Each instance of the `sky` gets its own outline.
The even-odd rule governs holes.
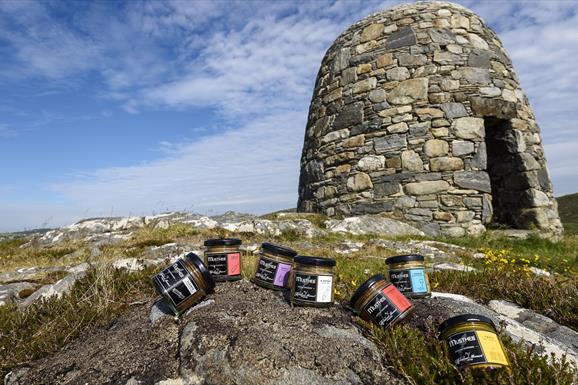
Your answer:
[[[308,109],[320,60],[335,38],[350,25],[371,13],[390,8],[401,1],[358,0],[336,1],[113,1],[54,1],[0,0],[0,232],[66,225],[82,218],[101,216],[148,215],[168,211],[189,211],[213,215],[229,210],[264,213],[296,206],[300,158]],[[479,14],[501,37],[541,126],[549,168],[557,196],[578,191],[578,162],[573,154],[578,147],[578,132],[574,114],[578,111],[578,1],[456,1]]]

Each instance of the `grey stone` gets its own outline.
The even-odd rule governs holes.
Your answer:
[[[347,233],[358,235],[373,234],[379,234],[391,236],[424,235],[424,233],[412,226],[400,221],[380,216],[364,215],[366,216],[351,217],[345,218],[342,220],[330,220],[326,221],[326,226],[329,231]]]
[[[461,158],[451,157],[439,157],[430,159],[430,171],[447,171],[462,170],[464,166],[463,160]]]
[[[391,211],[393,207],[393,203],[390,201],[375,201],[371,202],[363,202],[351,204],[350,210],[349,214],[355,216],[360,215],[373,214],[377,214],[385,212]]]
[[[377,153],[384,153],[382,152],[403,148],[407,146],[407,140],[405,135],[393,134],[385,137],[374,138],[374,143],[375,149]]]
[[[489,51],[485,50],[475,50],[470,53],[468,60],[468,64],[470,67],[474,67],[486,69],[490,69],[490,60],[491,56]]]
[[[380,103],[385,101],[386,99],[386,94],[385,90],[381,89],[377,89],[371,91],[368,96],[370,100],[374,103]]]
[[[388,94],[387,99],[389,103],[396,104],[408,104],[418,100],[422,100],[427,98],[428,86],[428,78],[418,78],[403,81]]]
[[[401,191],[401,186],[399,183],[393,182],[383,182],[385,183],[380,183],[374,184],[374,193],[378,196],[388,196],[394,194],[400,193]]]
[[[470,166],[472,169],[481,170],[485,170],[487,167],[487,154],[485,141],[478,144],[478,149],[477,151],[470,161]]]
[[[334,63],[333,68],[335,72],[339,72],[348,67],[349,65],[349,61],[351,57],[351,52],[349,48],[341,48],[336,55]]]
[[[409,183],[404,186],[405,194],[412,195],[420,195],[433,194],[447,191],[449,188],[449,184],[445,181],[421,181],[423,182]]]
[[[429,29],[429,31],[428,32],[433,42],[440,44],[445,45],[451,44],[455,42],[455,34],[448,29],[444,28],[440,29]]]
[[[389,80],[396,81],[400,81],[405,80],[410,78],[410,74],[407,68],[403,67],[396,67],[386,71],[386,75]]]
[[[477,139],[479,140],[484,138],[485,134],[485,130],[484,123],[483,119],[479,118],[469,117],[465,117],[454,120],[452,127],[454,132],[456,136],[462,139],[470,139],[468,140]]]
[[[357,82],[353,85],[352,91],[354,94],[358,93],[367,92],[375,88],[377,84],[377,80],[375,77],[371,77]]]
[[[424,153],[430,158],[442,156],[447,154],[449,150],[449,146],[447,142],[443,140],[435,139],[431,139],[426,142],[424,146]]]
[[[427,62],[427,58],[425,55],[419,54],[400,54],[398,57],[398,64],[401,66],[408,67],[421,66],[426,64]]]
[[[417,42],[415,34],[411,27],[404,27],[393,33],[388,37],[386,42],[386,46],[388,50],[392,50],[398,48],[415,45]]]
[[[371,24],[363,29],[363,30],[360,37],[360,42],[366,42],[368,41],[377,39],[383,33],[384,29],[384,25],[381,23],[377,23],[375,24]]]
[[[375,171],[385,168],[385,156],[368,155],[360,159],[358,163],[358,168],[362,171],[368,172]]]
[[[486,192],[491,192],[491,185],[489,176],[487,172],[483,171],[456,171],[454,174],[454,183],[463,188]]]
[[[446,117],[450,119],[451,119],[469,116],[463,104],[459,103],[445,103],[440,106],[441,108],[444,112]]]
[[[479,117],[495,117],[501,119],[511,119],[516,117],[516,108],[515,103],[504,101],[499,99],[495,99],[483,97],[470,97],[471,108],[475,115]]]
[[[406,170],[415,172],[419,172],[423,171],[423,163],[419,155],[415,151],[409,150],[407,151],[403,151],[401,155],[402,167]]]
[[[347,187],[352,191],[361,191],[372,188],[373,186],[371,179],[366,173],[360,172],[351,177],[348,178],[347,183]]]
[[[349,127],[355,125],[363,123],[363,103],[357,102],[345,106],[342,110],[337,116],[334,122],[333,126],[336,130]]]
[[[456,140],[452,142],[452,154],[455,156],[461,156],[473,153],[475,148],[474,143],[469,141]]]
[[[460,69],[460,70],[464,79],[470,84],[479,85],[485,85],[490,83],[490,75],[488,69],[472,67],[464,67]]]

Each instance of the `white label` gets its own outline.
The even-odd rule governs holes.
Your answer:
[[[333,276],[318,276],[316,302],[331,302],[332,294],[332,282]]]
[[[182,281],[189,290],[190,291],[190,295],[194,294],[197,290],[195,286],[192,283],[188,277],[187,277],[182,280]]]

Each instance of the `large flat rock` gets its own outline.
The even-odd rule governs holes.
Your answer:
[[[213,298],[215,303],[185,316],[180,343],[181,375],[184,383],[199,384],[328,384],[401,384],[387,368],[387,364],[375,345],[363,336],[353,323],[351,314],[339,306],[323,309],[290,306],[280,293],[262,289],[245,280],[219,285]]]

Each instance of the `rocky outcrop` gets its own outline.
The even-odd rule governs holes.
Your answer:
[[[352,321],[351,314],[340,306],[324,309],[291,307],[279,293],[257,287],[245,280],[217,286],[215,295],[208,301],[192,309],[177,322],[171,316],[157,317],[152,325],[146,312],[151,306],[142,306],[125,315],[111,325],[84,335],[52,357],[36,361],[32,365],[14,370],[7,378],[9,385],[24,384],[57,383],[70,385],[91,383],[126,384],[259,384],[405,384],[390,369],[374,343],[365,338]]]
[[[442,2],[420,2],[401,6],[369,16],[353,25],[337,38],[324,57],[320,67],[310,107],[301,161],[298,211],[350,216],[383,213],[411,222],[429,233],[441,233],[452,236],[477,235],[492,221],[515,228],[538,228],[557,235],[562,231],[547,169],[538,124],[518,81],[511,62],[498,37],[477,15],[459,5]]]
[[[402,376],[392,372],[382,352],[362,334],[350,310],[338,303],[327,309],[291,307],[280,293],[260,288],[245,280],[218,285],[215,294],[186,313],[178,321],[166,313],[165,307],[150,303],[139,305],[104,327],[86,332],[53,356],[35,361],[13,370],[6,378],[6,384],[15,385],[53,384],[74,385],[98,383],[130,385],[256,384],[341,384],[406,384]],[[481,314],[490,317],[512,339],[535,345],[535,352],[560,357],[564,354],[572,364],[578,364],[578,333],[532,312],[501,301],[486,306],[460,295],[434,292],[432,298],[413,300],[414,312],[407,322],[414,328],[428,331],[449,317],[465,313]]]

